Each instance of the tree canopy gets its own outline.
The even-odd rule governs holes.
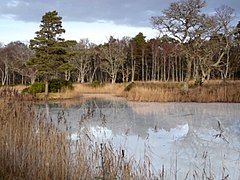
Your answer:
[[[42,18],[40,26],[41,29],[35,33],[36,35],[34,39],[30,40],[30,48],[35,51],[35,56],[29,60],[28,65],[35,67],[37,70],[37,75],[43,78],[45,82],[45,95],[48,96],[48,83],[49,79],[53,76],[57,76],[70,68],[70,65],[67,58],[68,54],[67,48],[75,44],[75,41],[65,41],[61,36],[65,31],[62,26],[62,17],[60,17],[56,11],[52,11],[46,13]]]
[[[79,42],[71,41],[67,41],[61,36],[66,32],[62,25],[62,19],[56,11],[47,12],[42,18],[40,25],[40,30],[36,32],[36,36],[30,41],[30,47],[20,42],[12,42],[5,46],[0,45],[0,82],[2,85],[23,84],[29,84],[38,81],[45,81],[45,94],[48,95],[48,81],[55,79],[64,79],[68,81],[81,83],[97,81],[98,82],[108,82],[151,81],[181,81],[189,82],[189,80],[199,81],[203,82],[212,79],[240,79],[240,22],[233,27],[234,10],[226,5],[215,9],[215,13],[207,14],[202,10],[206,5],[205,0],[179,0],[172,3],[158,16],[152,17],[152,24],[154,28],[158,29],[160,33],[158,37],[148,40],[142,32],[136,33],[135,37],[124,37],[120,39],[110,36],[108,40],[105,44],[96,45],[85,39],[79,40]]]

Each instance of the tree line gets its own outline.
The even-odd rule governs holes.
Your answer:
[[[121,40],[110,36],[106,43],[98,45],[92,43],[87,39],[82,39],[78,42],[74,41],[67,41],[60,36],[65,32],[62,26],[62,19],[56,11],[48,12],[43,16],[40,26],[40,30],[36,32],[36,36],[32,39],[28,45],[20,41],[12,42],[4,46],[0,46],[0,85],[31,84],[37,81],[44,81],[47,83],[51,79],[64,79],[68,81],[84,83],[96,81],[113,83],[120,82],[143,81],[188,81],[193,79],[200,82],[212,79],[240,79],[240,21],[234,26],[234,10],[226,5],[216,9],[215,15],[209,15],[202,12],[202,10],[206,5],[205,0],[182,0],[170,4],[168,8],[162,11],[161,16],[151,17],[152,26],[160,31],[160,36],[153,39],[147,40],[143,33],[139,32],[135,37],[123,37]]]

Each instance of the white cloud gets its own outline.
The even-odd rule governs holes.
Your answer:
[[[11,1],[6,4],[8,8],[9,7],[17,7],[19,5],[19,1],[18,1],[15,0]]]
[[[54,0],[49,1],[23,0],[0,0],[0,26],[1,30],[0,35],[0,41],[6,42],[18,40],[24,41],[33,38],[36,30],[38,29],[41,19],[45,12],[55,10],[59,12],[59,15],[63,17],[63,25],[66,30],[66,39],[74,39],[78,40],[81,38],[88,38],[95,43],[104,43],[110,35],[112,35],[117,38],[121,38],[124,36],[132,37],[141,32],[148,38],[152,38],[158,35],[152,28],[150,22],[150,17],[160,15],[161,11],[169,6],[171,2],[178,1],[176,0],[100,0]],[[224,4],[228,5],[236,10],[237,14],[240,10],[240,0],[207,0],[207,7],[203,10],[206,12],[212,12],[216,8]]]
[[[147,39],[154,38],[158,35],[158,32],[152,29],[153,28],[141,27],[131,27],[123,25],[117,25],[112,22],[98,22],[94,23],[74,22],[65,22],[64,24],[63,22],[63,26],[66,30],[66,34],[63,36],[67,39],[74,39],[78,41],[79,40],[83,38],[87,38],[92,42],[98,44],[106,42],[109,37],[113,36],[120,39],[125,36],[132,37],[136,36],[139,32],[142,32],[146,37],[147,35]]]
[[[106,42],[110,36],[113,36],[120,39],[125,36],[132,37],[136,36],[140,31],[148,38],[146,39],[155,38],[159,33],[151,28],[143,27],[130,27],[123,25],[117,25],[112,22],[108,22],[104,21],[92,23],[78,22],[63,22],[63,27],[67,32],[62,36],[68,40],[74,40],[78,41],[81,39],[88,38],[92,42],[96,44],[100,44]],[[0,41],[6,44],[12,41],[18,41],[27,42],[35,37],[35,32],[39,30],[40,23],[29,23],[21,21],[16,21],[12,19],[0,19],[1,38]]]
[[[149,27],[149,20],[151,16],[160,15],[161,11],[169,6],[171,2],[178,1],[176,0],[111,0],[53,0],[49,1],[17,0],[0,0],[0,15],[9,14],[13,14],[15,19],[25,21],[38,22],[40,18],[45,12],[49,11],[56,10],[64,17],[65,21],[88,22],[95,22],[99,20],[112,21],[117,24],[132,26],[145,27]],[[216,8],[224,4],[228,5],[233,8],[235,8],[236,12],[239,12],[240,2],[239,0],[206,0],[207,4],[205,10],[210,12]]]

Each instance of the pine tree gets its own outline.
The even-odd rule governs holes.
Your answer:
[[[65,31],[62,26],[62,17],[60,17],[56,11],[52,11],[46,13],[42,18],[39,31],[35,32],[36,36],[34,39],[30,40],[30,48],[35,51],[35,57],[29,60],[28,65],[32,66],[37,69],[37,75],[44,79],[45,85],[45,93],[46,99],[48,96],[48,83],[51,77],[56,75],[70,68],[70,65],[67,60],[68,53],[67,48],[75,44],[75,41],[65,41],[61,36]]]

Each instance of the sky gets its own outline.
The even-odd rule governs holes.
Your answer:
[[[67,32],[62,36],[66,39],[79,41],[80,39],[87,38],[92,42],[98,44],[106,42],[110,36],[120,39],[125,36],[130,37],[135,37],[140,31],[145,35],[147,39],[158,37],[158,32],[152,28],[150,20],[151,17],[161,15],[162,10],[168,8],[171,2],[175,2],[177,0],[0,0],[0,41],[4,44],[14,41],[21,41],[26,43],[35,36],[35,32],[39,30],[39,27],[42,17],[46,12],[56,10],[62,18],[63,27]],[[215,9],[223,5],[227,5],[235,10],[236,18],[240,20],[240,0],[206,0],[207,6],[203,9],[207,13],[213,13]]]

